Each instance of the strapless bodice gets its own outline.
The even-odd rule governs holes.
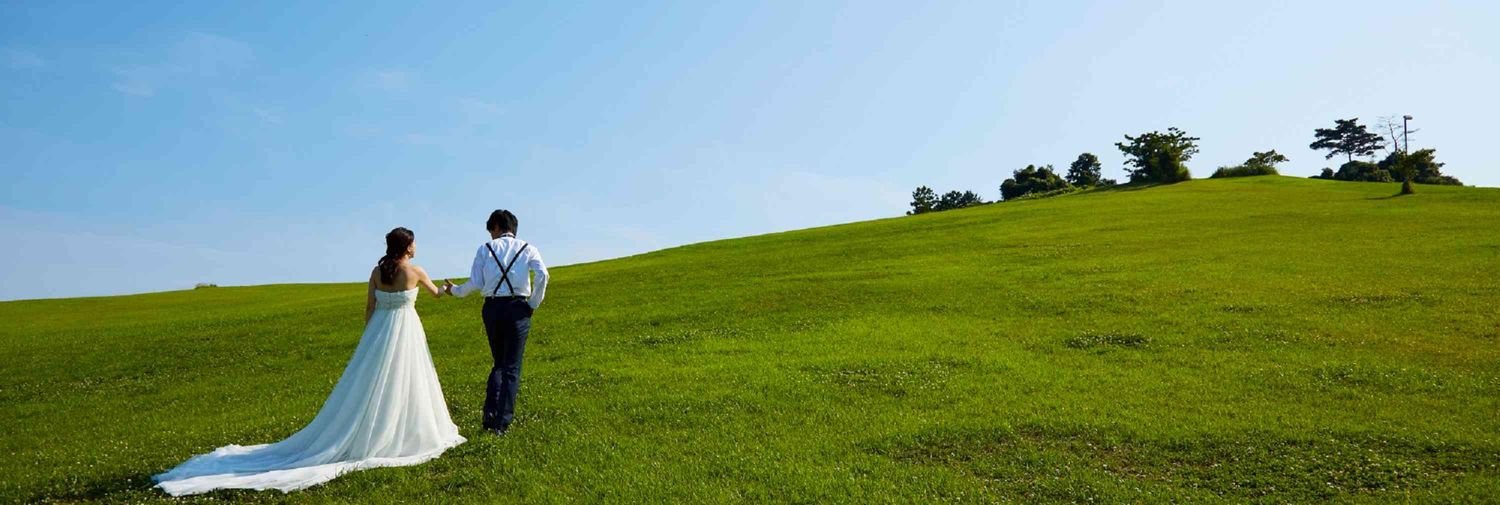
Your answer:
[[[395,309],[410,306],[414,306],[418,293],[418,287],[407,290],[398,292],[388,292],[377,289],[375,290],[376,304],[376,309]]]

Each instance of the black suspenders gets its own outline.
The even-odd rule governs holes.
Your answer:
[[[530,244],[524,243],[511,261],[509,266],[503,265],[491,243],[486,243],[486,247],[488,248],[500,271],[500,281],[490,296],[498,297],[501,285],[505,285],[509,287],[512,296],[516,296],[514,285],[508,280],[508,272],[519,260],[521,255]]]

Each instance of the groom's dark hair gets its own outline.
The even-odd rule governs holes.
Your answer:
[[[518,227],[518,221],[515,215],[508,210],[500,209],[492,212],[487,220],[486,227],[487,230],[493,230],[497,229],[501,232],[517,233]]]

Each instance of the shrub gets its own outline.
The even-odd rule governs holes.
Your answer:
[[[1343,164],[1334,175],[1334,179],[1346,181],[1375,182],[1396,182],[1389,170],[1380,168],[1377,164],[1368,162],[1355,160]]]
[[[1434,176],[1420,175],[1413,179],[1413,181],[1420,184],[1439,185],[1463,186],[1462,182],[1454,177],[1446,175],[1438,175]]]
[[[1274,175],[1280,175],[1274,167],[1266,165],[1240,165],[1232,167],[1221,167],[1214,172],[1210,178],[1247,177],[1251,176]]]
[[[1261,152],[1254,152],[1252,156],[1240,165],[1231,167],[1220,167],[1210,178],[1241,177],[1269,175],[1280,175],[1274,167],[1278,164],[1288,161],[1287,157],[1273,150]]]
[[[1039,167],[1030,165],[1013,173],[1013,177],[1005,180],[1000,187],[1003,200],[1011,200],[1030,193],[1044,193],[1071,187],[1068,182],[1059,177],[1050,165]]]

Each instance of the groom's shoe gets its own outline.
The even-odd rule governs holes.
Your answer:
[[[487,428],[487,431],[496,436],[504,436],[508,430],[508,426],[503,426],[498,428]]]

